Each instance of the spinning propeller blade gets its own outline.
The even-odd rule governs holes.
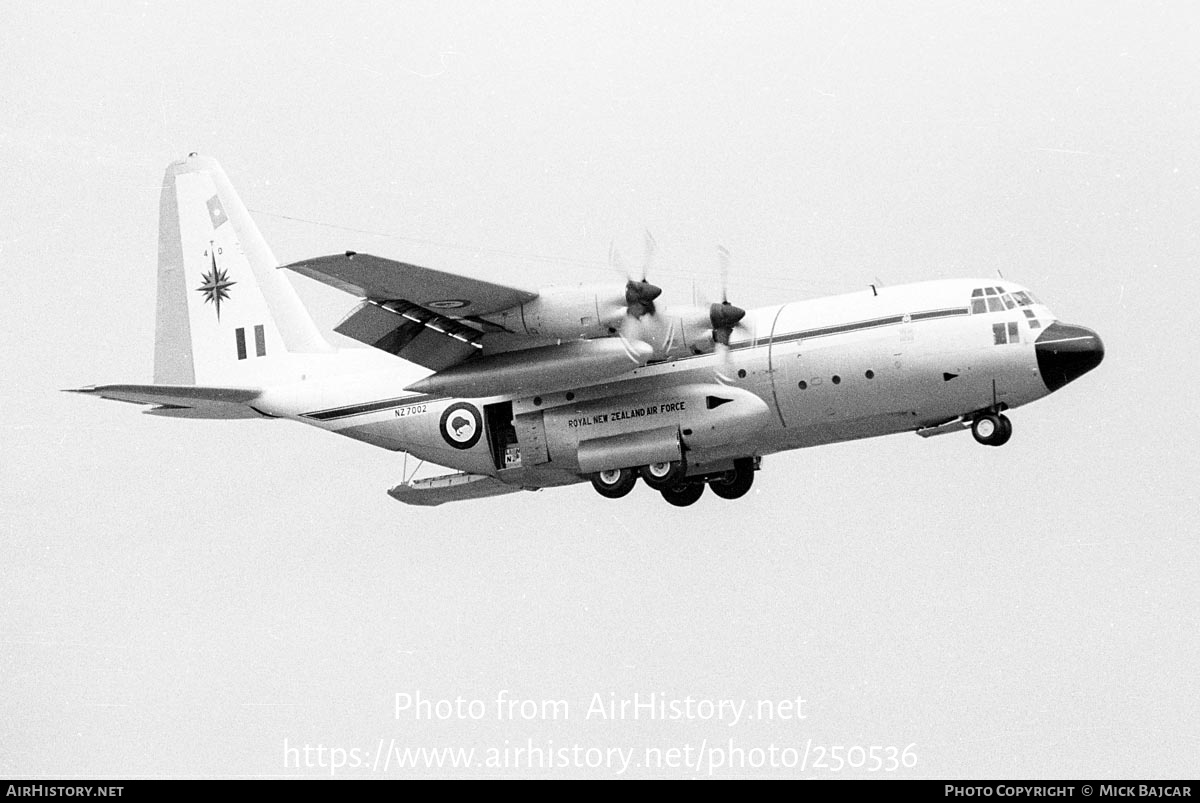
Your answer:
[[[627,278],[625,290],[625,299],[628,315],[636,319],[646,315],[653,315],[655,311],[655,300],[663,293],[661,288],[649,282],[647,278],[656,250],[656,242],[650,232],[645,232],[645,251],[640,280],[633,278],[625,267],[615,246],[610,246],[609,262],[612,267],[622,271]]]

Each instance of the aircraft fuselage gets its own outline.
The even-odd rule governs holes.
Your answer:
[[[961,419],[964,428],[975,414],[1013,409],[1042,397],[1099,363],[1104,348],[1093,331],[1058,323],[1052,312],[1015,283],[1001,280],[948,280],[885,288],[756,309],[748,313],[727,354],[707,353],[646,365],[615,378],[543,395],[462,399],[396,391],[412,379],[381,373],[325,386],[319,382],[266,396],[260,409],[472,474],[492,475],[508,484],[529,488],[575,483],[589,474],[585,446],[595,441],[623,449],[626,442],[659,432],[681,431],[690,476],[726,470],[737,459],[828,443],[931,428]],[[1067,352],[1047,356],[1047,343],[1066,343]],[[715,419],[707,438],[695,429]]]

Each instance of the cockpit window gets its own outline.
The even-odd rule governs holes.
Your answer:
[[[1041,304],[1040,300],[1029,291],[1017,290],[1008,293],[1004,287],[1000,286],[976,288],[971,292],[971,314],[980,314],[1014,309],[1018,307],[1027,307],[1037,304]]]
[[[1015,309],[1019,306],[1028,306],[1038,302],[1027,291],[1013,291],[1010,295],[1003,286],[990,287],[973,289],[971,295],[971,314],[981,314]]]

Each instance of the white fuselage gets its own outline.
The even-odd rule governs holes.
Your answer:
[[[981,410],[1016,408],[1050,393],[1040,371],[1033,341],[1056,319],[1040,302],[972,312],[972,291],[1001,285],[1010,295],[1024,290],[1011,282],[995,280],[946,280],[884,288],[751,310],[734,334],[728,354],[708,353],[647,365],[606,381],[533,397],[498,397],[467,400],[435,397],[401,390],[428,371],[399,362],[398,368],[271,387],[255,407],[264,413],[306,423],[468,473],[491,475],[523,488],[559,485],[582,480],[575,452],[581,440],[677,424],[682,414],[672,392],[681,386],[723,385],[748,391],[763,401],[771,413],[748,433],[689,454],[689,470],[699,473],[720,468],[736,458],[936,426]],[[464,404],[488,412],[478,437],[454,443],[447,436],[447,410]],[[515,449],[496,442],[500,425],[536,419],[537,430],[518,431]],[[573,414],[603,408],[606,399],[619,399],[609,413]]]

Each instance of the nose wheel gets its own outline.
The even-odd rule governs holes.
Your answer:
[[[1012,435],[1013,428],[1010,420],[1002,414],[996,413],[986,413],[977,417],[973,422],[971,428],[973,436],[978,443],[989,446],[1001,446],[1008,442]]]

